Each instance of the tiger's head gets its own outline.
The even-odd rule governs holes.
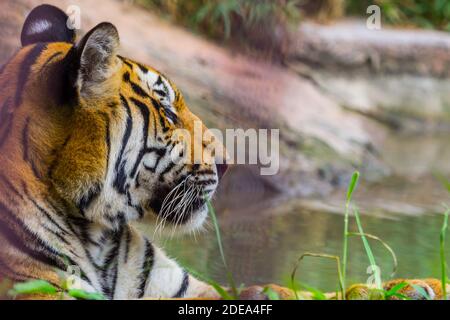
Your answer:
[[[12,132],[21,132],[5,143],[4,150],[10,159],[17,151],[25,162],[18,172],[46,188],[50,196],[59,197],[86,219],[116,228],[127,221],[152,216],[188,231],[199,227],[207,216],[207,205],[227,167],[222,146],[189,109],[179,89],[165,76],[151,67],[118,55],[119,37],[117,29],[110,23],[102,23],[93,28],[76,44],[74,31],[67,28],[67,14],[52,6],[44,5],[34,9],[27,18],[22,31],[22,48],[6,66],[0,77],[1,83],[7,87],[8,96],[2,93],[3,108],[2,115],[11,120]],[[194,128],[198,128],[210,138],[202,139],[194,136]],[[9,162],[16,169],[22,165]]]

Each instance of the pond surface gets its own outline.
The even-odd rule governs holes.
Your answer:
[[[223,245],[228,265],[237,283],[245,285],[275,283],[286,284],[298,258],[305,252],[311,252],[342,255],[344,196],[346,190],[339,190],[324,198],[294,199],[272,194],[263,183],[244,170],[235,168],[225,178],[218,191],[218,196],[214,203],[221,228]],[[355,193],[355,202],[361,210],[364,231],[380,237],[393,248],[398,259],[398,269],[394,278],[407,278],[440,277],[439,236],[443,218],[443,202],[449,202],[448,194],[430,173],[434,169],[445,174],[450,174],[448,159],[450,155],[450,144],[447,138],[434,140],[424,139],[423,144],[416,138],[399,137],[397,143],[391,141],[385,146],[384,159],[392,167],[392,176],[376,184],[362,180]],[[227,284],[226,273],[220,254],[214,229],[211,222],[205,231],[196,234],[173,238],[162,238],[157,240],[164,249],[182,264],[209,278]],[[296,277],[299,281],[325,291],[335,291],[337,287],[337,274],[334,261],[307,257],[302,263]],[[367,282],[369,262],[360,238],[350,238],[348,273],[348,283]],[[381,268],[383,280],[389,280],[393,269],[393,261],[388,251],[379,243],[371,241],[377,264]],[[350,227],[355,233],[358,228],[351,217]],[[424,152],[417,152],[418,148]]]
[[[331,210],[327,212],[316,210],[311,202],[296,199],[286,200],[278,198],[262,201],[255,205],[245,207],[240,211],[217,208],[226,258],[236,283],[255,284],[278,283],[285,285],[299,256],[306,252],[314,252],[340,255],[342,249],[343,215]],[[369,215],[366,209],[362,209],[363,213],[362,219],[365,232],[374,234],[386,241],[394,250],[398,259],[398,269],[395,277],[440,277],[439,242],[439,233],[443,218],[442,212],[419,213],[400,214],[379,210]],[[226,272],[221,259],[213,226],[210,224],[203,232],[193,235],[168,239],[160,239],[160,244],[174,257],[184,265],[204,275],[226,285]],[[336,268],[334,261],[307,257],[302,263],[298,273],[298,280],[322,290],[335,291],[337,284]],[[348,276],[349,282],[365,282],[368,277],[366,272],[369,262],[360,239],[356,237],[350,238]],[[378,242],[371,242],[377,264],[381,267],[383,280],[389,280],[393,268],[393,262],[389,253]],[[353,217],[350,224],[351,230],[358,231]],[[334,204],[329,204],[327,208],[334,208]]]

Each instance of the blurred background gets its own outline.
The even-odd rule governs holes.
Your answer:
[[[179,86],[192,110],[211,128],[280,128],[280,173],[274,176],[261,176],[257,165],[233,166],[224,179],[214,203],[221,224],[224,247],[230,269],[238,283],[285,283],[298,257],[306,251],[340,254],[341,247],[346,186],[354,169],[361,171],[361,182],[355,194],[355,201],[361,209],[365,231],[379,236],[392,247],[398,256],[399,268],[396,277],[439,277],[439,232],[448,195],[434,175],[450,176],[450,34],[450,0],[147,0],[72,0],[0,0],[0,65],[19,48],[20,30],[27,13],[37,4],[50,3],[64,9],[76,4],[81,10],[81,35],[101,21],[110,21],[116,25],[121,36],[122,54],[155,67],[163,72]],[[209,227],[194,236],[157,239],[181,263],[215,280],[226,282],[225,270],[221,261],[213,228]],[[300,267],[298,275],[300,281],[323,290],[336,290],[337,280],[334,264],[324,260],[310,260]],[[354,282],[366,282],[368,261],[360,240],[355,238],[350,243],[348,280]],[[384,280],[389,280],[393,262],[383,248],[374,243],[374,249]],[[375,17],[366,10],[371,5],[378,5],[380,15]],[[151,236],[153,232],[146,226],[140,227]],[[381,23],[374,28],[373,21]]]

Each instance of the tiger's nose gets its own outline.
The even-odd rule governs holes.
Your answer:
[[[218,179],[220,180],[223,176],[227,170],[228,169],[228,165],[225,163],[221,164],[216,164]]]

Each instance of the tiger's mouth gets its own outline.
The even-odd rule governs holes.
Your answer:
[[[211,198],[217,185],[215,180],[210,180],[206,183],[197,179],[193,179],[192,176],[188,176],[178,182],[174,187],[164,186],[160,186],[157,191],[148,202],[147,207],[151,209],[155,212],[160,223],[168,222],[175,227],[193,224],[199,227],[206,218],[207,208],[207,203]]]

